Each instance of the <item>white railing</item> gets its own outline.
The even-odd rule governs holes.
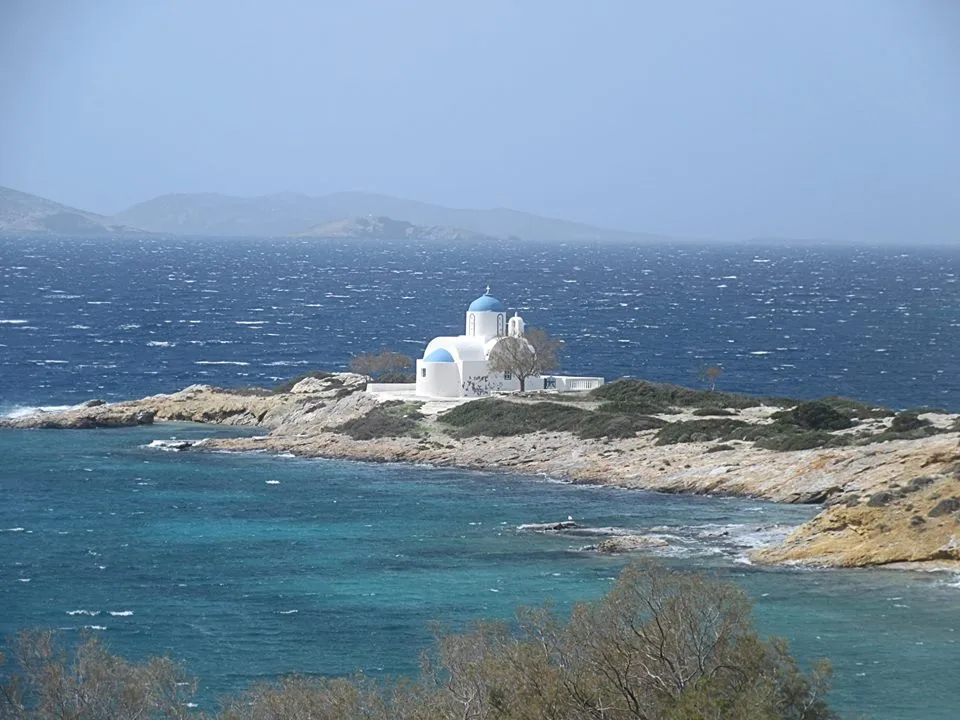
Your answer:
[[[604,385],[604,378],[600,377],[582,376],[543,376],[544,389],[554,389],[560,392],[571,391],[582,391],[591,390]]]

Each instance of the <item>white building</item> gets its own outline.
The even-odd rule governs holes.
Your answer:
[[[507,336],[524,337],[524,322],[518,314],[508,320],[506,308],[501,301],[489,294],[489,286],[486,293],[472,302],[465,313],[465,331],[463,335],[434,338],[427,346],[423,358],[416,361],[416,395],[428,397],[464,397],[484,395],[499,391],[512,391],[520,389],[519,379],[489,370],[489,354],[500,340]],[[543,389],[542,379],[538,376],[528,378],[526,384],[527,389]]]
[[[524,337],[525,323],[518,313],[508,319],[506,308],[501,301],[491,295],[489,286],[486,293],[472,302],[465,313],[465,331],[463,335],[434,338],[427,346],[422,359],[417,359],[415,392],[416,396],[427,398],[452,398],[480,396],[503,391],[519,391],[520,383],[518,378],[489,370],[490,351],[505,337]],[[525,382],[525,390],[588,390],[603,384],[602,377],[551,376],[529,376]]]

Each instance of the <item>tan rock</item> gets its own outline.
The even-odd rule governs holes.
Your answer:
[[[960,479],[953,473],[947,472],[937,476],[932,483],[915,490],[908,484],[893,491],[883,490],[862,498],[854,506],[835,505],[826,509],[796,530],[778,547],[762,549],[753,555],[755,561],[770,563],[795,562],[805,564],[840,566],[862,566],[909,562],[926,562],[960,560],[960,511],[941,512],[945,499],[960,497]]]
[[[608,554],[618,554],[659,547],[667,546],[668,542],[661,538],[644,535],[625,535],[607,538],[598,543],[596,547],[597,552]]]

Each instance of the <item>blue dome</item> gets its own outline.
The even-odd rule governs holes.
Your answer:
[[[454,359],[450,352],[443,348],[437,348],[428,355],[424,357],[424,362],[438,362],[453,363]]]
[[[506,309],[500,300],[488,294],[486,294],[473,301],[469,306],[468,311],[477,312],[505,312]]]

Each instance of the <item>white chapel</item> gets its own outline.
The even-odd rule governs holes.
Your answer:
[[[490,294],[489,286],[487,292],[469,305],[465,315],[465,331],[463,335],[435,338],[427,345],[422,359],[416,360],[416,395],[441,398],[479,396],[501,391],[514,391],[520,388],[519,380],[507,374],[489,371],[490,352],[505,337],[524,338],[524,320],[517,314],[508,319],[506,309],[502,302]],[[527,378],[527,388],[543,388],[541,377]]]

